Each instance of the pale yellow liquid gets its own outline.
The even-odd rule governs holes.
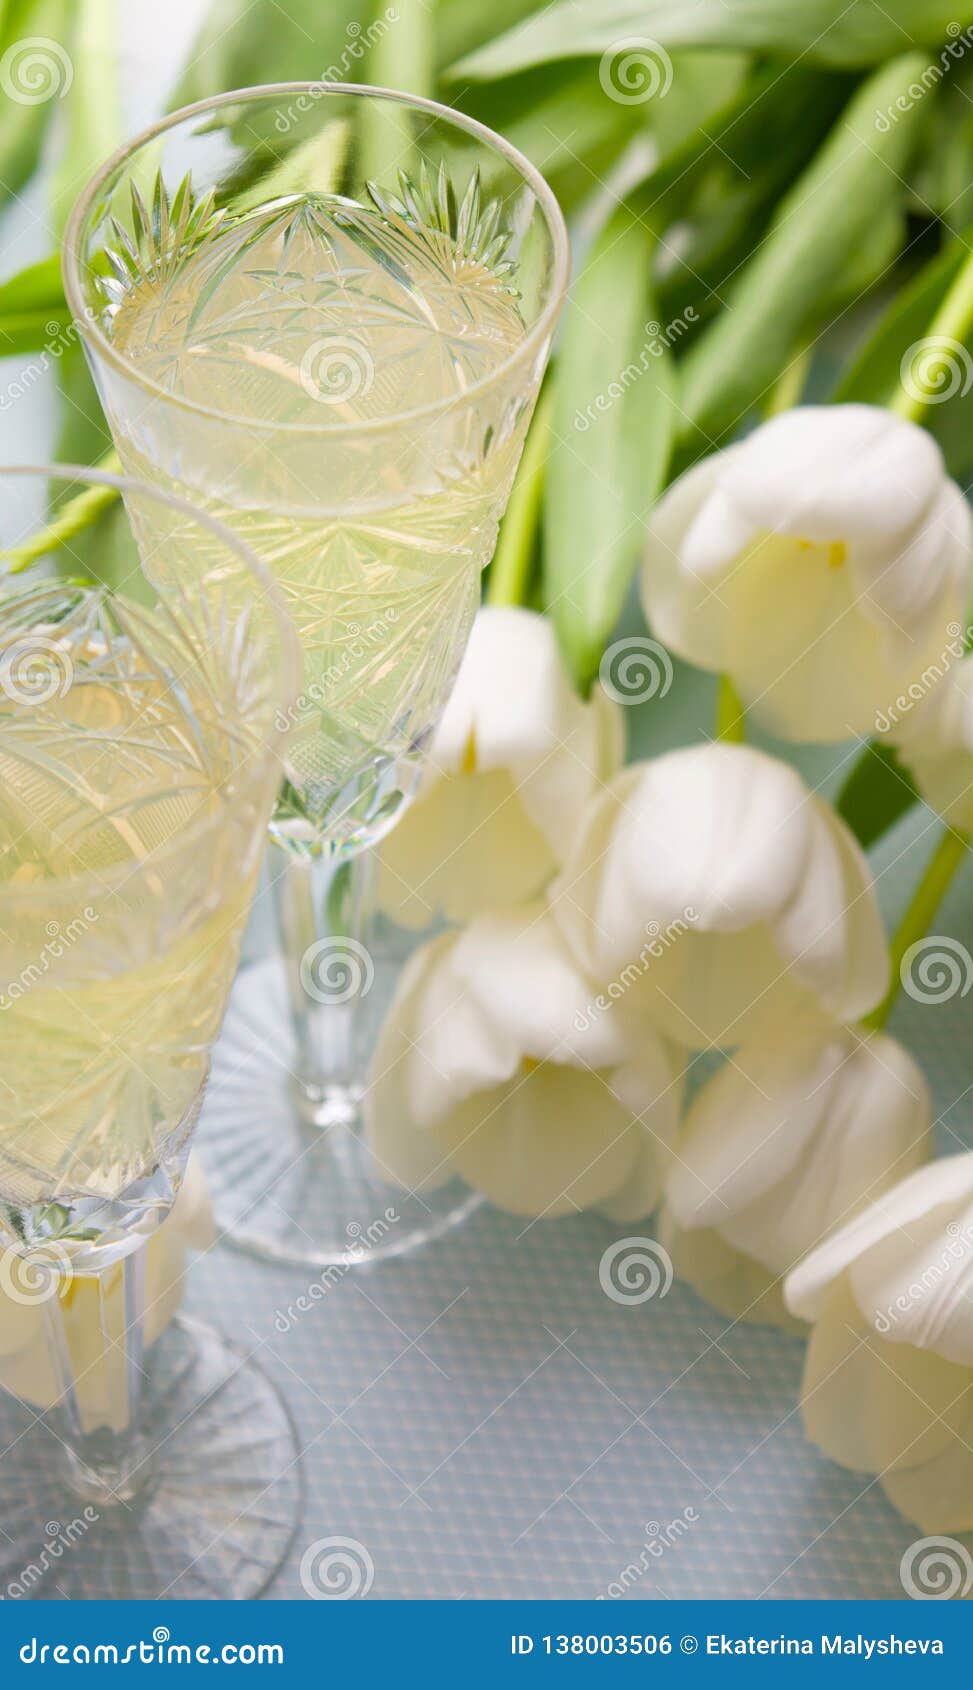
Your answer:
[[[462,405],[463,394],[503,365],[525,336],[511,276],[459,247],[451,235],[336,198],[302,195],[249,214],[203,240],[184,260],[156,266],[122,298],[108,331],[120,352],[166,392],[221,413],[275,427],[207,433],[208,461],[177,467],[179,416],[160,425],[156,451],[138,450],[139,429],[118,413],[112,423],[126,467],[210,508],[256,550],[281,583],[304,648],[304,684],[288,758],[291,786],[283,810],[336,840],[380,834],[445,702],[478,603],[480,571],[490,558],[527,423],[523,402],[504,434]],[[455,438],[448,420],[405,416],[413,407],[457,403]],[[313,452],[295,446],[294,426],[315,429]],[[348,428],[403,417],[391,432]]]
[[[33,684],[54,694],[31,702],[29,681],[0,686],[0,1197],[8,1219],[17,1207],[117,1198],[151,1174],[183,1133],[206,1073],[207,1053],[220,1023],[252,887],[211,885],[212,835],[205,826],[224,814],[225,747],[208,701],[196,696],[183,649],[167,635],[140,648],[137,631],[153,621],[146,611],[130,606],[132,638],[102,613],[102,594],[81,595],[65,622],[7,627],[0,600],[0,680],[5,656],[33,641],[39,650]],[[201,839],[197,852],[172,859],[168,847],[191,836]]]

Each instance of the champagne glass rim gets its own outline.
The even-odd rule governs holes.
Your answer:
[[[458,406],[474,403],[542,347],[552,331],[566,294],[570,273],[570,244],[564,217],[556,197],[540,171],[506,139],[482,123],[439,102],[402,91],[367,84],[295,81],[240,88],[202,99],[164,116],[116,150],[95,172],[73,206],[64,235],[62,269],[68,307],[81,332],[97,347],[98,353],[146,391],[167,404],[218,421],[245,423],[248,428],[278,434],[320,435],[330,439],[394,429],[404,423],[445,413]],[[274,101],[303,94],[315,100],[341,95],[385,100],[422,111],[463,130],[506,159],[516,169],[540,205],[552,243],[551,274],[543,307],[521,341],[497,366],[461,393],[427,402],[377,418],[326,423],[245,418],[165,390],[119,351],[91,315],[82,294],[82,241],[89,211],[110,178],[144,146],[190,119],[224,107]]]
[[[27,477],[109,487],[146,498],[192,519],[237,555],[271,605],[280,643],[282,682],[272,737],[267,743],[267,756],[275,755],[290,727],[290,711],[297,697],[303,668],[298,636],[277,582],[254,552],[225,525],[184,498],[154,487],[139,478],[68,463],[0,464],[0,486],[4,478]],[[42,880],[14,888],[0,880],[0,905],[9,898],[26,903],[35,899],[49,902],[60,892],[70,890],[73,895],[87,887],[110,894],[116,881],[124,882],[135,872],[127,862],[100,871],[58,876],[54,881]],[[171,855],[205,839],[224,822],[219,815],[206,817],[180,830],[140,862],[137,869],[159,867]],[[0,616],[8,594],[3,589],[3,581],[29,578],[29,570],[15,576],[0,574]],[[42,577],[33,585],[41,585],[46,580],[56,587],[57,577]],[[284,726],[277,725],[283,716]]]

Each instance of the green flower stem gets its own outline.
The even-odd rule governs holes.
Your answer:
[[[491,568],[486,598],[492,606],[516,606],[524,603],[528,592],[535,541],[540,521],[545,475],[548,461],[553,410],[553,388],[549,385],[541,395],[537,405],[505,516],[501,525],[498,545]]]
[[[357,77],[353,80],[365,80],[377,86],[393,87],[402,92],[430,98],[435,97],[436,87],[435,53],[436,47],[433,9],[426,0],[399,0],[395,28],[378,32],[367,58],[367,78]]]
[[[930,859],[891,944],[891,985],[885,999],[862,1024],[867,1028],[877,1029],[885,1026],[901,985],[901,968],[903,960],[911,946],[926,936],[936,913],[955,875],[971,848],[968,838],[947,826]]]
[[[743,743],[746,738],[746,717],[745,708],[728,676],[722,675],[719,680],[717,707],[717,736],[720,741],[731,743]]]
[[[973,253],[963,265],[923,338],[929,341],[951,341],[964,344],[973,328]],[[910,393],[904,385],[900,385],[890,403],[890,409],[909,421],[922,421],[929,400],[937,400],[942,396],[934,392],[924,395],[918,388]]]
[[[118,489],[110,486],[92,486],[69,499],[51,522],[21,546],[0,552],[0,565],[5,565],[4,573],[15,574],[57,549],[94,524],[104,511],[112,506],[119,496]],[[94,467],[100,471],[117,473],[121,467],[115,451],[110,451]]]
[[[769,393],[764,409],[764,416],[768,419],[792,408],[798,404],[803,394],[812,361],[812,348],[804,345],[788,362]]]

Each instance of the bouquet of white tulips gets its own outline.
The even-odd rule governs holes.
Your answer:
[[[384,908],[401,921],[440,923],[405,969],[375,1054],[366,1119],[380,1165],[410,1189],[430,1189],[458,1172],[503,1209],[536,1219],[593,1208],[622,1225],[649,1221],[675,1273],[730,1317],[813,1330],[807,1373],[807,1430],[835,1459],[880,1473],[891,1498],[926,1529],[973,1529],[973,1477],[966,1442],[941,1411],[973,1362],[973,1312],[964,1307],[962,1258],[934,1284],[944,1309],[894,1313],[901,1290],[941,1258],[963,1201],[950,1164],[934,1164],[930,1092],[915,1057],[883,1028],[898,987],[965,852],[973,813],[973,660],[963,657],[973,561],[973,516],[929,434],[892,408],[805,405],[772,417],[679,477],[659,501],[647,529],[641,584],[647,632],[611,643],[587,695],[574,692],[548,616],[504,601],[484,606],[417,801],[381,855]],[[927,860],[899,931],[887,937],[850,801],[834,807],[799,776],[785,742],[846,744],[857,767],[846,789],[853,799],[870,763],[919,790],[929,806]],[[712,739],[624,763],[625,704],[658,700],[673,685],[673,655],[721,677]],[[928,1425],[910,1390],[921,1361],[936,1385]],[[895,1384],[873,1420],[883,1363]],[[775,754],[748,743],[752,732],[775,735]]]

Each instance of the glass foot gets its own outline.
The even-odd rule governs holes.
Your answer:
[[[462,1223],[484,1200],[458,1179],[420,1196],[382,1179],[362,1138],[356,1096],[349,1090],[334,1085],[312,1100],[296,1098],[292,1073],[296,1061],[282,964],[272,958],[242,971],[233,989],[222,1034],[214,1050],[211,1079],[195,1142],[203,1161],[218,1227],[233,1245],[266,1259],[346,1269],[412,1252]]]
[[[136,1495],[107,1502],[72,1489],[63,1447],[45,1420],[30,1421],[24,1405],[0,1393],[0,1596],[6,1599],[248,1599],[260,1595],[280,1568],[299,1522],[302,1504],[299,1447],[287,1407],[264,1372],[209,1327],[181,1317],[172,1322],[149,1352],[141,1413],[147,1477]]]

